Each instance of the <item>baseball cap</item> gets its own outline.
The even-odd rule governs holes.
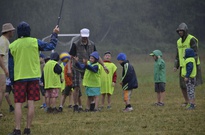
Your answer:
[[[80,33],[81,37],[89,37],[90,31],[89,29],[85,28],[84,28],[80,30]]]

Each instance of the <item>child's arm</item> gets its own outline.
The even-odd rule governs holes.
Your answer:
[[[98,65],[90,66],[92,65],[87,65],[86,68],[91,71],[95,73],[99,72],[98,71]]]
[[[60,75],[62,72],[62,67],[58,64],[56,64],[54,68],[54,71],[55,73]]]
[[[186,72],[187,70],[185,77],[188,78],[189,78],[192,72],[193,68],[193,64],[194,63],[191,62],[187,63],[186,68]]]

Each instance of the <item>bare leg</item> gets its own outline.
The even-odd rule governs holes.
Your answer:
[[[7,92],[6,91],[5,96],[6,100],[8,104],[8,105],[12,105],[11,101],[9,97],[9,93]]]
[[[107,94],[108,106],[111,106],[111,94]]]
[[[78,105],[79,95],[79,87],[75,87],[73,93],[73,97],[74,105]]]
[[[186,103],[189,103],[188,95],[187,94],[187,90],[185,89],[181,89],[182,93]]]
[[[34,101],[32,100],[28,100],[28,105],[27,118],[27,123],[26,128],[30,128],[31,126],[34,115]]]
[[[95,109],[98,109],[99,100],[99,96],[95,96],[94,98],[95,102]]]
[[[60,106],[63,106],[65,102],[67,96],[66,95],[62,95],[61,97],[61,101]]]
[[[69,96],[69,105],[72,105],[73,97],[73,93],[74,92],[70,91]]]
[[[165,92],[160,92],[160,102],[163,103],[165,95]]]
[[[6,87],[6,76],[4,75],[0,75],[0,109],[1,111],[1,107],[4,94]]]
[[[102,94],[101,105],[103,107],[104,107],[104,103],[106,94]]]
[[[161,102],[160,101],[160,92],[157,92],[157,103]]]
[[[15,103],[15,119],[16,129],[19,130],[20,130],[21,123],[22,113],[22,103]]]

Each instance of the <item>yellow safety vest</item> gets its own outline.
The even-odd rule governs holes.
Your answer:
[[[190,48],[190,41],[193,37],[194,38],[197,40],[197,48],[198,46],[198,39],[195,37],[189,34],[184,42],[182,44],[182,38],[179,38],[177,42],[178,53],[180,65],[181,68],[183,66],[185,53],[185,49]],[[201,64],[200,63],[199,56],[197,60],[197,65]]]
[[[14,63],[14,81],[20,80],[21,79],[25,79],[40,78],[41,76],[40,64],[39,53],[39,49],[38,45],[37,40],[36,38],[26,37],[22,38],[20,38],[15,41],[9,45],[9,48],[11,53],[13,57]]]
[[[194,78],[195,77],[197,72],[196,67],[196,63],[194,58],[192,57],[190,58],[185,59],[184,63],[182,67],[182,69],[181,76],[184,77],[185,77],[185,76],[187,72],[186,67],[187,63],[192,62],[193,64],[193,69],[190,75],[191,78]]]

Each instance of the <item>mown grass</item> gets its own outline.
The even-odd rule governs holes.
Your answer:
[[[112,97],[112,109],[110,110],[105,109],[100,112],[94,113],[90,112],[86,113],[73,113],[72,109],[69,109],[65,107],[63,113],[57,114],[48,114],[39,108],[41,102],[36,102],[35,118],[34,118],[32,126],[32,135],[85,135],[92,135],[96,134],[103,135],[125,135],[123,134],[132,135],[205,135],[205,130],[204,126],[205,118],[205,84],[196,88],[196,102],[197,106],[195,110],[191,111],[186,110],[180,106],[183,101],[182,95],[178,83],[178,73],[173,72],[173,55],[165,55],[167,75],[166,94],[165,103],[165,107],[159,107],[152,105],[156,100],[156,93],[154,93],[153,72],[153,66],[154,62],[151,57],[144,55],[140,55],[142,56],[128,57],[130,61],[135,67],[139,83],[139,88],[133,91],[133,93],[131,101],[134,108],[134,112],[123,113],[124,104],[122,100],[122,91],[118,83],[116,86],[115,91]],[[5,116],[0,119],[0,135],[7,135],[14,127],[14,113],[8,113],[8,106],[4,98],[2,110]],[[26,109],[23,108],[22,131],[25,126],[26,122]],[[202,71],[205,78],[205,68],[204,55],[201,59]],[[118,76],[120,79],[121,73],[121,66],[115,61],[114,61],[118,67]],[[86,96],[83,95],[82,99],[85,107]],[[67,101],[65,106],[68,106]]]

